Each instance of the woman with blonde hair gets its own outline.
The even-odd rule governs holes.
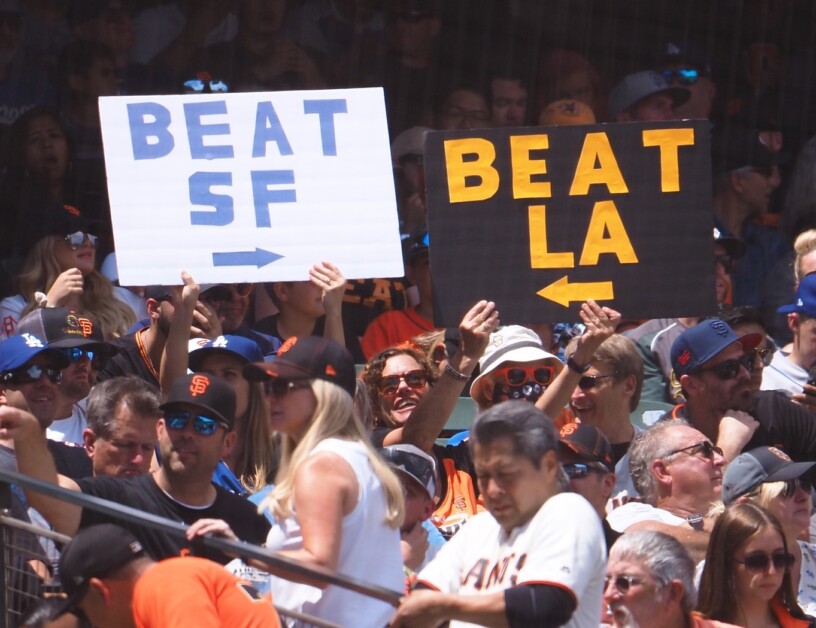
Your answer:
[[[67,205],[50,207],[47,216],[42,217],[41,235],[28,251],[21,273],[17,278],[20,294],[3,299],[0,303],[0,319],[3,323],[0,333],[0,341],[14,334],[18,322],[26,313],[39,306],[63,307],[93,316],[100,326],[106,341],[126,333],[136,320],[135,312],[126,304],[126,289],[115,286],[95,268],[97,236],[90,233],[88,223],[76,208]]]

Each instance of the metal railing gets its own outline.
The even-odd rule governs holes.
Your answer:
[[[0,627],[5,628],[15,626],[26,606],[48,594],[59,594],[59,587],[42,579],[28,564],[29,560],[41,558],[25,548],[31,543],[20,543],[21,535],[27,534],[50,539],[63,545],[70,537],[10,517],[12,485],[104,514],[114,520],[123,520],[185,539],[187,527],[181,523],[113,502],[56,486],[19,473],[0,470],[0,593]],[[285,578],[304,578],[344,588],[397,606],[403,594],[377,585],[352,578],[326,568],[304,565],[252,544],[207,536],[196,540],[197,546],[220,551],[228,555],[237,556],[246,562],[250,560],[257,561],[275,569],[278,576]],[[275,605],[281,616],[288,616],[315,626],[336,626],[329,622]]]

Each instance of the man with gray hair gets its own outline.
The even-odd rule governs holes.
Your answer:
[[[88,407],[88,425],[83,434],[83,443],[92,463],[94,476],[130,477],[147,473],[151,464],[157,439],[156,424],[162,414],[160,408],[157,388],[137,376],[115,377],[99,384],[90,393]]]
[[[664,628],[682,628],[705,625],[692,612],[696,604],[696,590],[693,583],[695,564],[683,546],[674,538],[661,532],[649,531],[627,533],[611,548],[607,570],[604,598],[611,616],[608,622],[615,628],[633,628],[637,626],[660,626]]]
[[[701,433],[682,420],[660,422],[636,436],[630,450],[630,470],[634,484],[645,503],[630,502],[612,511],[607,518],[612,528],[620,532],[628,532],[641,529],[661,531],[677,538],[696,559],[702,560],[707,546],[710,526],[706,517],[711,505],[721,497],[723,469],[725,462],[722,451]]]
[[[520,400],[499,403],[476,417],[469,443],[481,495],[488,510],[473,517],[440,551],[436,558],[419,574],[417,587],[401,604],[391,626],[435,625],[449,619],[451,627],[475,624],[494,625],[556,625],[579,626],[597,625],[602,593],[606,550],[600,521],[589,503],[578,494],[561,492],[558,437],[550,419],[530,403]]]

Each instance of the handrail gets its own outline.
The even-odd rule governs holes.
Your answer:
[[[244,560],[253,559],[285,572],[284,577],[303,577],[338,586],[388,603],[396,607],[403,594],[381,586],[356,579],[319,566],[305,566],[293,560],[242,541],[238,542],[213,536],[205,536],[195,541],[204,547],[217,550],[229,555],[239,556]],[[97,497],[66,489],[17,472],[0,470],[0,484],[12,484],[116,518],[138,523],[138,525],[186,537],[187,526],[177,522]],[[6,507],[0,503],[0,508]]]

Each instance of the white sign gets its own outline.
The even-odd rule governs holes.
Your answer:
[[[309,267],[323,260],[333,262],[348,279],[401,276],[403,269],[383,93],[380,88],[317,91],[110,97],[99,99],[112,220],[120,281],[123,285],[180,284],[180,270],[187,270],[200,283],[214,283],[307,280]]]

